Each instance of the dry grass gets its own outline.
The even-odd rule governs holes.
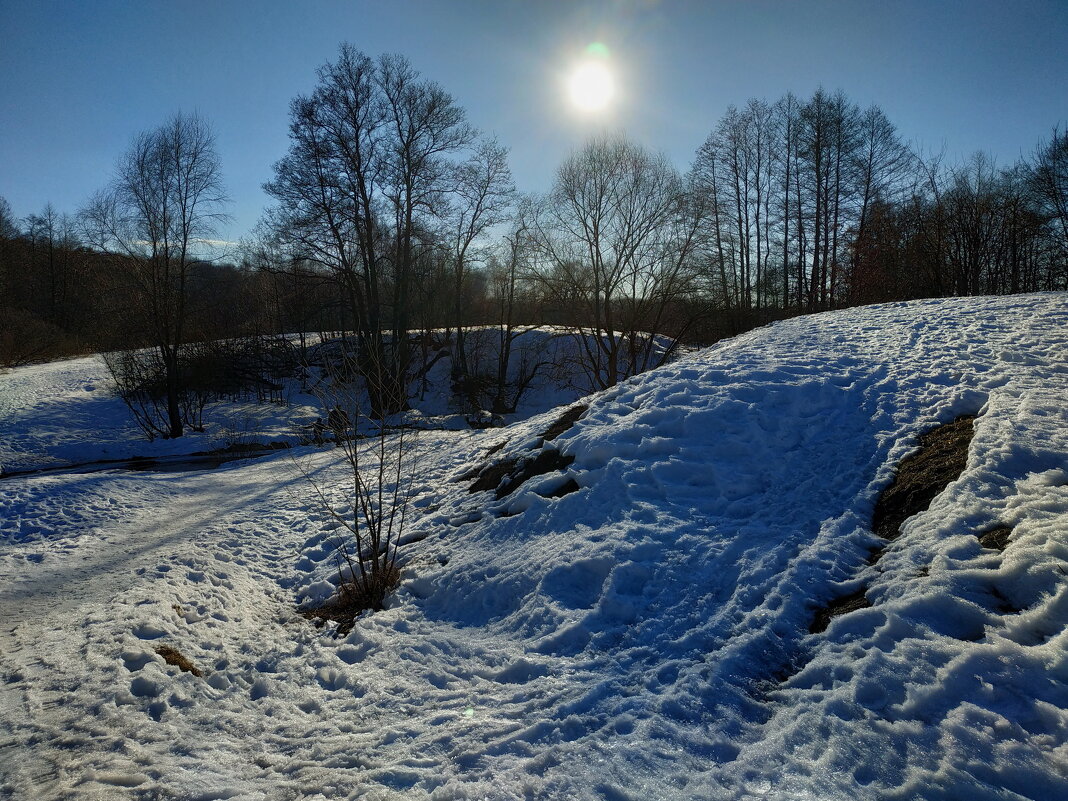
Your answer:
[[[198,677],[202,677],[202,672],[186,657],[173,647],[165,645],[162,645],[156,648],[156,653],[160,655],[169,664],[179,667],[182,671],[190,673]]]
[[[401,571],[394,565],[386,576],[379,577],[383,585],[379,587],[368,586],[357,577],[357,580],[343,582],[339,587],[338,594],[320,606],[298,609],[298,614],[321,627],[327,619],[338,624],[337,634],[343,636],[351,630],[357,618],[365,611],[379,611],[381,607],[374,599],[384,597],[400,585]]]

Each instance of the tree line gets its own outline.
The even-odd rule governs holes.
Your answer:
[[[467,333],[474,325],[497,330],[496,394],[503,409],[511,345],[526,326],[553,324],[577,334],[574,351],[589,389],[605,388],[668,359],[681,344],[703,344],[779,317],[866,303],[936,296],[1068,290],[1068,135],[1057,129],[1028,157],[1002,169],[980,152],[959,165],[911,149],[879,107],[860,108],[839,91],[730,106],[683,172],[663,156],[621,135],[596,137],[565,158],[544,195],[520,195],[513,185],[504,145],[472,128],[454,97],[399,56],[370,57],[344,44],[335,59],[319,68],[315,88],[290,103],[290,144],[264,188],[272,200],[254,234],[223,264],[203,256],[227,210],[219,161],[209,125],[197,116],[178,115],[134,140],[109,184],[72,217],[47,207],[19,221],[0,199],[0,361],[11,364],[89,350],[152,348],[162,377],[160,435],[182,434],[183,352],[189,343],[220,338],[311,331],[346,332],[375,417],[406,409],[412,380],[447,350],[457,397],[472,399],[488,367],[470,354]]]
[[[1001,170],[982,152],[960,165],[944,165],[942,157],[914,153],[879,107],[859,108],[840,92],[830,95],[820,89],[804,102],[789,94],[775,103],[751,99],[742,109],[731,107],[699,150],[691,172],[699,190],[711,205],[714,218],[705,262],[713,266],[710,290],[722,307],[804,312],[880,301],[950,295],[999,294],[1068,288],[1064,206],[1068,191],[1068,138],[1058,130],[1028,158]]]

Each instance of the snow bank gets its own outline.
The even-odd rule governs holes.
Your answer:
[[[294,615],[296,601],[326,597],[334,582],[330,523],[286,453],[204,474],[25,478],[0,485],[0,608],[6,620],[1,645],[5,719],[0,724],[0,789],[42,797],[363,798],[1046,799],[1068,796],[1068,365],[1068,295],[1040,295],[891,304],[800,318],[749,333],[589,398],[585,415],[550,443],[540,437],[562,410],[487,432],[425,432],[421,437],[404,583],[387,611],[360,619],[350,635],[336,639]],[[871,565],[870,519],[876,498],[923,431],[963,414],[978,414],[966,469]],[[564,469],[531,477],[509,494],[469,491],[472,469],[499,460],[529,460],[549,448],[574,459]],[[823,634],[808,633],[818,606],[864,586],[873,606],[835,618]],[[338,505],[346,500],[334,453],[296,453]],[[165,664],[155,645],[174,645],[206,674],[200,679]],[[1012,528],[1005,551],[983,548],[978,536],[997,526]]]
[[[436,521],[438,542],[453,554],[448,566],[420,586],[422,612],[430,619],[494,633],[515,643],[546,677],[530,679],[535,686],[555,685],[562,663],[578,677],[543,708],[543,717],[519,739],[529,747],[551,747],[574,792],[608,782],[614,791],[701,797],[738,795],[876,797],[1053,797],[1066,792],[1065,579],[1061,563],[1068,550],[1068,311],[1063,294],[1024,298],[932,301],[876,307],[794,320],[757,331],[628,383],[595,399],[585,418],[553,444],[576,457],[567,474],[584,489],[557,500],[533,481],[502,501],[462,500]],[[980,413],[967,471],[923,514],[913,519],[877,566],[867,566],[873,502],[921,431],[965,413]],[[873,607],[837,620],[825,635],[807,634],[815,606],[870,582]],[[997,525],[1014,527],[1004,556],[982,549],[976,536]],[[456,512],[482,503],[479,524],[448,525],[469,518]]]
[[[290,405],[243,403],[210,403],[205,411],[205,432],[188,431],[181,439],[148,441],[115,391],[113,382],[101,357],[95,356],[22,367],[0,373],[0,469],[10,472],[103,460],[126,459],[137,456],[166,457],[225,447],[236,442],[284,440],[293,439],[294,431],[314,419],[319,408],[313,396],[301,395],[294,384]]]

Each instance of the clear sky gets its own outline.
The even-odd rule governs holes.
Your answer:
[[[683,170],[729,104],[760,96],[772,101],[789,90],[803,97],[821,85],[862,105],[879,104],[908,141],[956,160],[982,148],[1007,166],[1068,120],[1068,0],[821,0],[782,2],[763,0],[298,0],[0,0],[0,192],[20,218],[51,202],[62,212],[74,212],[104,183],[136,132],[156,126],[177,110],[199,112],[215,129],[234,220],[220,235],[233,241],[250,232],[267,200],[260,187],[286,149],[289,100],[315,87],[315,67],[334,57],[342,40],[372,55],[396,51],[454,95],[473,123],[509,146],[516,183],[524,191],[544,191],[561,159],[594,132],[621,129],[645,145],[665,152]],[[608,46],[619,95],[604,113],[580,113],[568,105],[563,85],[569,67],[594,40]]]

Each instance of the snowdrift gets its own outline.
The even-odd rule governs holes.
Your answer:
[[[549,440],[545,435],[564,408],[486,432],[426,432],[417,445],[418,472],[403,583],[387,611],[363,618],[342,638],[299,618],[293,604],[321,601],[332,590],[334,524],[320,511],[284,455],[199,476],[53,478],[0,483],[0,513],[22,522],[0,528],[0,574],[24,587],[83,548],[109,549],[158,516],[166,537],[123,558],[139,577],[129,586],[108,585],[62,617],[63,647],[35,621],[20,622],[4,643],[5,688],[13,713],[3,733],[4,789],[46,788],[42,797],[139,797],[320,798],[1053,799],[1068,794],[1068,295],[1039,295],[890,304],[799,318],[749,333],[583,400],[578,420]],[[963,415],[977,415],[964,471],[888,544],[871,531],[875,501],[924,432]],[[871,603],[810,632],[817,609],[860,588]],[[205,673],[201,679],[166,663],[154,647],[173,644]],[[323,452],[306,457],[313,475],[328,476],[337,459]],[[56,497],[92,510],[81,515],[48,504]],[[62,713],[42,705],[67,686]],[[503,482],[477,480],[502,463]],[[39,764],[17,762],[31,744]],[[112,515],[109,496],[127,511]]]

